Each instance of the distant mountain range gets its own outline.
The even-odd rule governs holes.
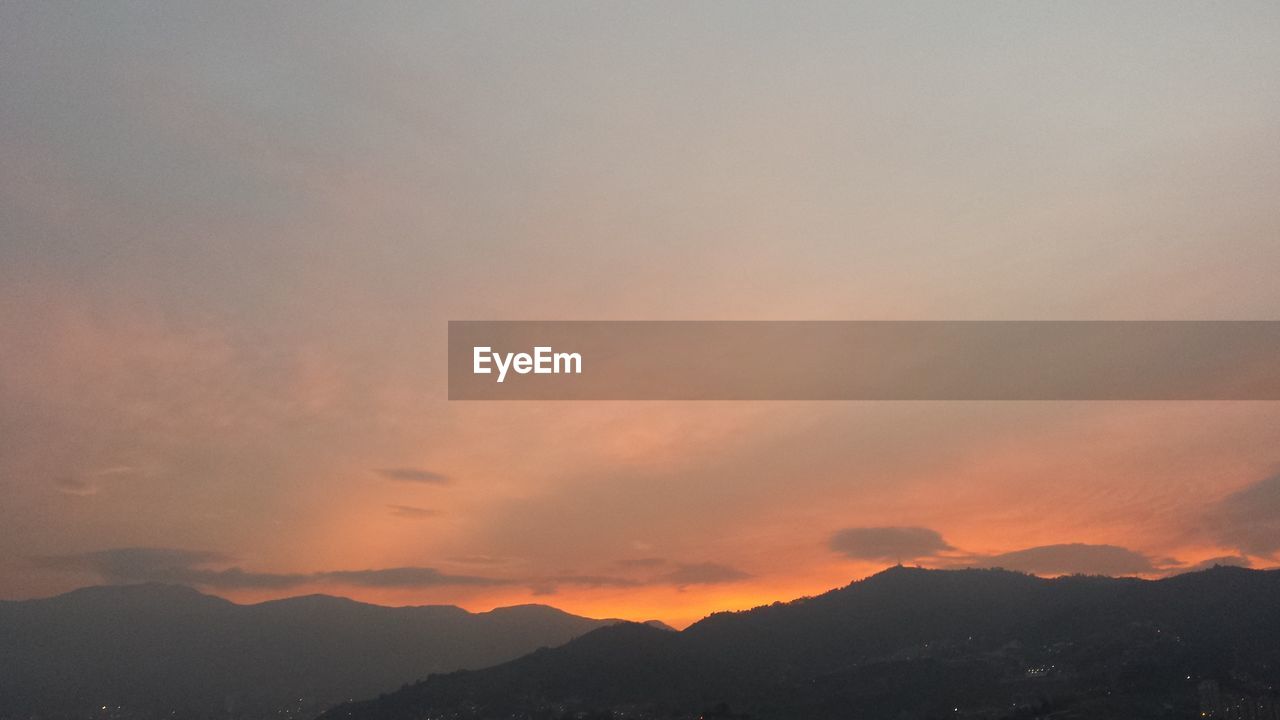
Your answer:
[[[383,607],[330,596],[316,595],[242,606],[180,585],[92,586],[48,599],[0,603],[0,718],[118,717],[245,718],[311,717],[337,702],[386,692],[434,673],[493,665],[618,622],[578,617],[547,606],[526,605],[473,614],[455,606]]]
[[[1117,719],[1219,717],[1280,719],[1275,692],[1280,683],[1280,572],[1220,568],[1153,581],[1076,576],[1048,579],[1000,570],[931,570],[897,567],[820,596],[733,613],[715,614],[677,634],[630,623],[598,629],[556,649],[544,649],[494,668],[440,675],[377,699],[344,704],[326,713],[323,720],[642,718],[750,717],[771,720],[975,718]]]

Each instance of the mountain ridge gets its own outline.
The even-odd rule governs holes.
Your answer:
[[[397,720],[427,716],[467,718],[553,718],[624,712],[631,717],[694,717],[709,708],[745,709],[753,718],[846,718],[854,707],[865,718],[1013,717],[1008,708],[1023,707],[1034,714],[1057,702],[1058,717],[1123,718],[1168,717],[1167,707],[1195,714],[1198,682],[1213,680],[1244,696],[1270,697],[1280,678],[1280,571],[1215,568],[1157,580],[1080,575],[1046,578],[998,569],[933,570],[896,567],[819,595],[742,611],[715,613],[677,633],[659,633],[631,623],[597,629],[557,648],[543,650],[491,668],[438,675],[379,699],[340,705],[324,715],[324,720]]]
[[[89,585],[46,596],[18,599],[0,599],[0,605],[48,602],[60,599],[93,595],[127,595],[145,592],[169,593],[174,597],[195,597],[212,599],[240,607],[253,607],[313,599],[323,599],[341,601],[355,605],[392,609],[422,609],[427,608],[454,609],[470,615],[481,615],[498,611],[527,608],[542,608],[569,615],[573,614],[554,606],[542,603],[521,603],[505,606],[497,606],[488,610],[474,611],[452,604],[384,605],[326,593],[312,593],[245,603],[237,602],[216,594],[204,592],[192,586],[179,583],[151,582]]]
[[[228,714],[273,715],[286,710],[294,716],[313,715],[340,700],[385,692],[435,673],[488,666],[524,655],[540,647],[559,645],[590,630],[621,621],[580,617],[547,605],[526,605],[475,612],[451,605],[383,606],[318,593],[242,605],[180,584],[95,585],[44,598],[0,601],[0,717],[82,717],[100,707],[120,707],[153,718],[173,712],[200,717]]]

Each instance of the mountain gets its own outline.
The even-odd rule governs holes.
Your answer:
[[[105,707],[115,715],[134,717],[274,717],[311,716],[339,701],[389,691],[433,673],[490,666],[620,621],[582,618],[540,604],[510,607],[474,614],[453,606],[383,607],[330,596],[311,595],[244,606],[182,586],[149,585],[90,587],[47,599],[0,602],[0,717],[88,717]]]
[[[1279,719],[1274,692],[1280,681],[1280,572],[1219,568],[1155,581],[1078,576],[1049,579],[999,570],[930,570],[897,567],[820,596],[709,617],[677,634],[629,623],[598,629],[556,649],[545,649],[489,669],[438,675],[379,699],[344,704],[329,711],[322,720],[408,720],[412,718],[641,718],[750,717],[766,720],[844,718],[1095,718],[1236,717]]]

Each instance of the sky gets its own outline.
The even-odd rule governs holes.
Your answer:
[[[453,603],[474,610],[534,601],[589,615],[688,623],[710,613],[819,593],[898,562],[936,567],[995,565],[1048,575],[1081,572],[1157,577],[1216,562],[1271,568],[1280,560],[1280,404],[1263,402],[448,402],[446,322],[500,319],[944,320],[1280,319],[1280,42],[1280,6],[1273,3],[507,3],[212,4],[0,3],[0,598],[35,598],[98,582],[179,582],[243,602],[319,591],[387,604]]]

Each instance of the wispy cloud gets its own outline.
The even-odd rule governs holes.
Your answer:
[[[1262,480],[1228,495],[1207,511],[1205,520],[1211,537],[1224,545],[1236,548],[1244,554],[1271,557],[1280,550],[1280,473]]]
[[[747,578],[747,574],[730,567],[713,563],[682,564],[673,572],[655,577],[640,579],[609,575],[581,574],[563,574],[551,576],[496,577],[449,573],[433,567],[413,566],[308,572],[255,572],[231,565],[234,559],[224,553],[167,548],[128,547],[75,554],[39,557],[32,559],[37,566],[56,570],[92,573],[108,584],[158,582],[202,586],[221,589],[283,589],[313,584],[327,584],[379,588],[528,586],[535,594],[554,594],[561,585],[588,588],[627,588],[658,585],[688,586],[731,582]]]
[[[165,548],[134,547],[113,549],[76,554],[34,558],[37,565],[45,568],[92,573],[111,584],[158,582],[204,586],[222,589],[281,589],[316,583],[326,583],[378,587],[481,586],[512,584],[507,580],[467,575],[448,574],[431,567],[401,567],[377,569],[328,571],[309,573],[252,572],[238,567],[217,567],[233,560],[222,553]]]
[[[646,584],[640,581],[621,577],[602,575],[560,575],[547,578],[534,579],[528,583],[531,591],[536,595],[552,595],[558,592],[561,585],[589,588],[628,588],[639,587]]]
[[[387,587],[414,588],[440,586],[488,586],[510,584],[510,581],[500,579],[466,575],[455,575],[442,572],[434,568],[410,566],[378,569],[329,571],[317,573],[313,576],[316,580],[335,582],[339,584],[373,587]]]
[[[1180,566],[1173,569],[1177,572],[1191,572],[1209,569],[1220,566],[1235,567],[1251,567],[1252,564],[1249,558],[1241,555],[1230,555],[1209,558],[1187,566]]]
[[[393,505],[388,505],[392,515],[403,518],[412,519],[424,519],[437,516],[440,514],[437,510],[412,506],[391,504]]]
[[[393,467],[391,468],[375,468],[374,472],[385,478],[397,481],[441,485],[450,483],[450,478],[444,474],[420,468],[404,467]]]
[[[697,563],[681,564],[674,570],[661,576],[660,581],[682,588],[693,585],[711,585],[736,582],[750,578],[750,574],[729,566],[717,563],[707,562]]]
[[[943,564],[949,567],[997,567],[1041,575],[1096,574],[1116,576],[1137,575],[1147,575],[1160,572],[1166,568],[1158,567],[1149,556],[1124,547],[1103,544],[1066,543],[1032,547],[998,554],[966,556]]]
[[[621,567],[628,568],[647,568],[660,567],[669,563],[665,558],[645,557],[647,558],[635,558],[618,560],[616,564]]]
[[[79,496],[89,496],[97,494],[101,488],[103,480],[128,475],[135,472],[135,467],[120,465],[108,467],[85,473],[70,473],[56,476],[53,480],[53,487],[63,494]]]
[[[35,557],[33,561],[37,566],[51,569],[94,573],[108,583],[163,582],[190,583],[193,572],[202,572],[199,568],[213,564],[222,564],[230,561],[229,557],[216,552],[150,547],[125,547],[77,554]]]
[[[72,475],[63,475],[54,478],[53,485],[60,493],[77,496],[89,496],[98,493],[98,487],[96,483],[83,477]]]
[[[504,565],[510,562],[509,558],[485,555],[467,555],[465,556],[457,556],[449,558],[447,562],[464,565],[472,565],[493,566]]]
[[[894,527],[857,527],[843,529],[832,535],[828,543],[830,549],[851,559],[877,562],[916,561],[932,567],[951,568],[978,567],[997,567],[1041,575],[1083,574],[1123,575],[1150,575],[1187,568],[1173,558],[1156,559],[1132,549],[1109,544],[1066,543],[1037,546],[998,553],[978,553],[966,552],[948,543],[938,531],[923,527]]]

